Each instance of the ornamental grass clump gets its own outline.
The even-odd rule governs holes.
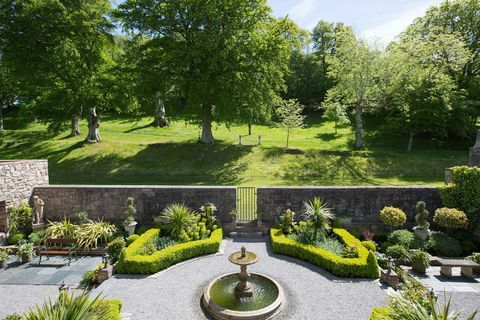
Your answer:
[[[76,236],[79,246],[88,249],[92,248],[96,248],[100,245],[106,245],[113,235],[117,230],[115,226],[107,222],[101,220],[97,221],[88,220],[90,221],[80,226],[79,230]]]
[[[453,230],[458,229],[466,229],[468,225],[468,220],[466,214],[462,211],[456,209],[450,208],[440,208],[435,211],[434,218],[434,222],[446,230],[450,234]]]
[[[406,223],[406,215],[404,211],[399,208],[391,207],[386,207],[380,211],[380,217],[384,224],[392,229],[398,228],[402,226]]]
[[[65,217],[63,221],[54,222],[48,221],[48,225],[46,231],[46,237],[54,239],[74,239],[76,236],[79,229],[79,226],[73,223]]]
[[[314,242],[318,240],[318,237],[325,238],[326,234],[331,230],[330,221],[336,218],[329,207],[320,198],[316,197],[311,201],[304,203],[305,208],[303,216],[304,216],[307,224],[307,227],[311,227],[313,231],[312,233]]]
[[[161,225],[161,229],[166,231],[174,239],[179,240],[182,235],[186,234],[186,230],[193,224],[195,212],[184,204],[174,203],[165,208],[165,210],[161,213],[160,217]]]

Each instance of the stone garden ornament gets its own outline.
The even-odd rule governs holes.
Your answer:
[[[39,198],[38,196],[34,196],[33,199],[33,224],[36,225],[43,224],[43,219],[44,201]]]

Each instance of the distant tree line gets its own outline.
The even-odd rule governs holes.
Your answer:
[[[285,105],[295,106],[297,101],[308,108],[319,109],[336,125],[351,123],[356,131],[355,148],[363,148],[363,113],[370,113],[384,120],[379,131],[405,136],[410,151],[418,134],[441,139],[452,137],[467,138],[473,136],[480,113],[480,0],[453,0],[429,9],[425,16],[418,19],[384,49],[374,47],[354,33],[351,27],[343,24],[320,21],[312,31],[303,30],[287,18],[274,18],[265,0],[126,0],[113,9],[109,0],[4,0],[0,5],[0,132],[3,131],[2,111],[14,101],[19,101],[22,108],[55,132],[69,128],[72,136],[80,135],[79,120],[86,119],[89,126],[85,141],[100,141],[100,120],[103,113],[113,111],[141,116],[148,115],[155,117],[154,125],[161,126],[169,124],[164,118],[164,105],[168,114],[181,114],[186,120],[201,126],[200,143],[215,143],[211,123],[244,124],[267,123],[280,114],[286,119]]]

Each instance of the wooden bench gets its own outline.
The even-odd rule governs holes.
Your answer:
[[[44,246],[40,248],[39,253],[39,266],[42,260],[42,255],[46,255],[48,261],[50,255],[68,255],[68,264],[69,266],[73,257],[78,261],[78,257],[76,252],[78,245],[77,240],[73,239],[47,239]]]
[[[461,275],[468,278],[473,278],[473,269],[479,267],[480,265],[474,262],[469,260],[457,259],[438,259],[438,262],[441,267],[440,273],[445,276],[450,277],[452,276],[452,267],[461,267]]]

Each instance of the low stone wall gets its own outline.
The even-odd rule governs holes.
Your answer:
[[[6,200],[8,205],[18,204],[20,202],[24,200],[29,200],[34,187],[38,185],[46,185],[49,183],[48,174],[48,160],[0,160],[0,196],[3,196]]]
[[[123,219],[124,205],[127,198],[132,196],[135,200],[135,206],[137,210],[137,220],[140,224],[147,225],[153,224],[152,215],[161,211],[168,205],[175,202],[184,203],[196,210],[205,203],[211,202],[217,205],[219,218],[224,222],[228,222],[229,214],[236,207],[236,187],[199,187],[157,186],[100,186],[64,185],[52,185],[48,186],[39,186],[35,188],[33,193],[45,202],[44,213],[46,219],[57,220],[65,217],[73,217],[76,213],[86,211],[91,219],[102,218],[115,223],[121,223]]]
[[[410,222],[414,222],[415,206],[418,201],[425,201],[432,216],[436,208],[441,207],[441,200],[437,187],[387,187],[269,187],[257,189],[257,210],[261,213],[264,221],[273,222],[288,208],[299,214],[303,211],[303,202],[318,196],[326,201],[336,215],[346,217],[347,225],[351,227],[368,228],[375,230],[383,228],[383,224],[379,217],[380,210],[386,206],[393,206],[401,208],[407,213]]]

